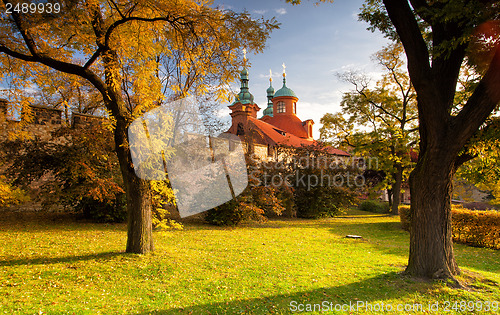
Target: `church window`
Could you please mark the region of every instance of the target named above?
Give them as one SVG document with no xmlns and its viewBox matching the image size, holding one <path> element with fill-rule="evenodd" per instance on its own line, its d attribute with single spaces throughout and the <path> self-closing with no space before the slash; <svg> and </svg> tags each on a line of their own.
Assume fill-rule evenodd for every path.
<svg viewBox="0 0 500 315">
<path fill-rule="evenodd" d="M 281 101 L 277 103 L 277 113 L 284 113 L 285 111 L 285 102 Z"/>
<path fill-rule="evenodd" d="M 236 135 L 238 136 L 243 135 L 245 134 L 243 125 L 242 123 L 238 123 L 237 128 L 237 130 Z"/>
</svg>

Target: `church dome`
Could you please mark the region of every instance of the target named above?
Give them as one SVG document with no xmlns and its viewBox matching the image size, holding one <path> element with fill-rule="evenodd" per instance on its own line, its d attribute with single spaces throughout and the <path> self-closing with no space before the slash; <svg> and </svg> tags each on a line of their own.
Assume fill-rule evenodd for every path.
<svg viewBox="0 0 500 315">
<path fill-rule="evenodd" d="M 254 102 L 254 97 L 250 92 L 246 91 L 241 91 L 237 96 L 236 101 L 238 101 L 243 104 L 252 103 Z"/>
<path fill-rule="evenodd" d="M 248 79 L 249 73 L 247 69 L 246 68 L 242 68 L 244 69 L 240 72 L 240 78 L 243 79 Z"/>
<path fill-rule="evenodd" d="M 245 68 L 244 67 L 240 74 L 241 85 L 240 92 L 240 93 L 236 95 L 236 98 L 233 104 L 235 104 L 238 102 L 242 104 L 253 104 L 254 102 L 254 97 L 249 91 L 248 85 L 249 77 L 249 73 L 247 69 Z"/>
<path fill-rule="evenodd" d="M 268 116 L 273 117 L 273 108 L 272 103 L 270 104 L 268 104 L 268 106 L 263 112 L 263 116 Z"/>
<path fill-rule="evenodd" d="M 277 91 L 276 92 L 274 95 L 274 97 L 282 97 L 282 96 L 298 98 L 294 92 L 294 91 L 287 87 L 286 84 L 286 80 L 287 79 L 283 78 L 283 87 Z"/>
<path fill-rule="evenodd" d="M 275 91 L 273 87 L 272 88 L 272 84 L 266 91 L 268 95 L 274 95 Z"/>
</svg>

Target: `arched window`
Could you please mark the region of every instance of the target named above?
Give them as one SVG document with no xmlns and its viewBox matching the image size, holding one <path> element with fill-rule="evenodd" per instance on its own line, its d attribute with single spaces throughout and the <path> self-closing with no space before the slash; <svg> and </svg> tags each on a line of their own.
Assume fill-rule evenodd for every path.
<svg viewBox="0 0 500 315">
<path fill-rule="evenodd" d="M 238 123 L 237 128 L 237 130 L 236 135 L 238 136 L 243 135 L 245 134 L 243 125 L 242 123 Z"/>
<path fill-rule="evenodd" d="M 293 113 L 296 114 L 296 102 L 294 102 L 293 105 Z"/>
<path fill-rule="evenodd" d="M 285 111 L 285 102 L 281 101 L 280 100 L 277 104 L 277 113 L 284 113 Z"/>
</svg>

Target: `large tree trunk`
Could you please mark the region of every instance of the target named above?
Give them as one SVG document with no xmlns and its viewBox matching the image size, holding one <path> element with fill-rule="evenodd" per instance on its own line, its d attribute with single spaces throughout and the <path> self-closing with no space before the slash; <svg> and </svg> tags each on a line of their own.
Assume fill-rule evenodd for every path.
<svg viewBox="0 0 500 315">
<path fill-rule="evenodd" d="M 117 119 L 115 134 L 115 140 L 116 150 L 124 183 L 127 200 L 128 220 L 128 234 L 126 252 L 143 254 L 154 250 L 152 234 L 151 194 L 149 184 L 147 181 L 136 176 L 133 165 L 127 138 L 127 125 L 124 119 Z"/>
<path fill-rule="evenodd" d="M 392 208 L 393 201 L 392 198 L 392 187 L 391 189 L 387 189 L 388 202 L 390 207 Z"/>
<path fill-rule="evenodd" d="M 451 208 L 452 178 L 454 173 L 453 158 L 457 154 L 442 149 L 432 155 L 427 154 L 420 160 L 410 176 L 411 207 L 410 244 L 409 260 L 406 272 L 413 276 L 428 278 L 451 278 L 461 272 L 454 258 L 452 237 L 451 218 Z"/>
<path fill-rule="evenodd" d="M 391 212 L 392 214 L 397 215 L 399 214 L 399 210 L 401 192 L 403 173 L 403 169 L 402 165 L 398 164 L 396 166 L 396 171 L 394 174 L 394 181 L 392 190 L 393 194 L 393 198 L 391 208 L 392 206 Z"/>
<path fill-rule="evenodd" d="M 128 127 L 132 120 L 130 113 L 126 107 L 122 97 L 121 80 L 118 58 L 116 51 L 108 49 L 103 52 L 102 57 L 105 70 L 105 76 L 107 88 L 107 108 L 110 109 L 116 121 L 114 137 L 115 143 L 115 148 L 119 162 L 123 180 L 127 200 L 128 222 L 128 234 L 126 252 L 143 254 L 154 250 L 153 249 L 151 207 L 151 194 L 148 181 L 138 178 L 135 172 L 130 150 L 128 135 Z"/>
</svg>

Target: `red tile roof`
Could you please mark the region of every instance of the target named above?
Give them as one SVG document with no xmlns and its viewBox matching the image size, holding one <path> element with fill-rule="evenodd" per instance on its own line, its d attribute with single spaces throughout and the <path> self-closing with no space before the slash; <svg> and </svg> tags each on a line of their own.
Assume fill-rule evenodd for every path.
<svg viewBox="0 0 500 315">
<path fill-rule="evenodd" d="M 310 140 L 298 137 L 292 133 L 286 131 L 261 120 L 249 117 L 249 121 L 253 126 L 254 128 L 259 130 L 259 131 L 270 139 L 272 143 L 267 144 L 273 144 L 295 147 L 309 146 L 318 144 L 317 140 Z M 331 147 L 326 147 L 327 153 L 343 156 L 350 156 L 350 154 L 342 150 Z"/>
<path fill-rule="evenodd" d="M 270 119 L 266 119 L 266 122 L 283 130 L 289 133 L 291 133 L 298 137 L 303 138 L 309 138 L 306 129 L 305 131 L 302 121 L 295 115 L 289 114 L 287 115 L 276 115 Z"/>
</svg>

